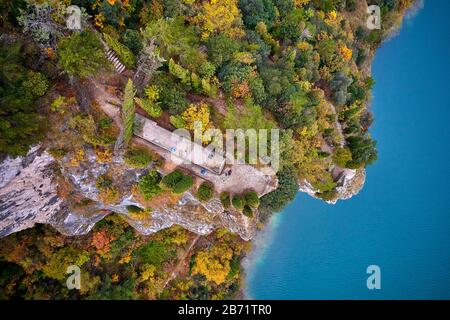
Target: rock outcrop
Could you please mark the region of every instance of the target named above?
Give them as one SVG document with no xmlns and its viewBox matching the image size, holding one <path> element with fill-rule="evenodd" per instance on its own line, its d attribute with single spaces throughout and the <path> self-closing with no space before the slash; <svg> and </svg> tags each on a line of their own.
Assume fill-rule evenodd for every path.
<svg viewBox="0 0 450 320">
<path fill-rule="evenodd" d="M 150 234 L 177 224 L 199 235 L 207 235 L 217 228 L 224 227 L 238 234 L 245 240 L 250 240 L 256 233 L 257 215 L 250 220 L 239 212 L 224 209 L 219 199 L 215 198 L 207 203 L 200 202 L 188 191 L 174 204 L 162 205 L 146 216 L 137 218 L 127 210 L 127 206 L 141 206 L 138 202 L 134 201 L 130 191 L 140 176 L 146 170 L 125 168 L 121 157 L 115 157 L 111 163 L 105 164 L 98 163 L 92 151 L 87 150 L 86 160 L 76 167 L 68 165 L 69 159 L 56 160 L 39 146 L 33 148 L 26 157 L 19 157 L 15 159 L 7 158 L 0 165 L 0 238 L 30 227 L 38 223 L 49 224 L 65 235 L 78 235 L 88 233 L 97 222 L 112 212 L 118 213 L 141 234 Z M 99 198 L 99 191 L 95 185 L 96 178 L 110 169 L 122 172 L 115 177 L 121 187 L 123 196 L 118 204 L 106 205 Z M 58 188 L 62 177 L 70 187 L 69 196 L 60 196 Z M 90 204 L 75 208 L 70 198 L 75 195 L 88 200 Z"/>
<path fill-rule="evenodd" d="M 35 147 L 30 150 L 29 154 L 25 157 L 19 157 L 15 159 L 7 158 L 3 162 L 0 167 L 0 237 L 34 226 L 37 223 L 52 223 L 55 211 L 59 211 L 62 205 L 62 201 L 58 196 L 52 166 L 54 159 L 48 154 Z"/>
<path fill-rule="evenodd" d="M 365 179 L 365 169 L 340 169 L 336 181 L 336 191 L 337 193 L 335 199 L 325 201 L 330 204 L 335 204 L 339 200 L 345 200 L 349 199 L 355 195 L 358 194 L 364 185 Z M 308 181 L 302 180 L 298 182 L 299 184 L 299 191 L 306 193 L 314 198 L 318 198 L 316 193 L 320 192 L 314 188 Z"/>
</svg>

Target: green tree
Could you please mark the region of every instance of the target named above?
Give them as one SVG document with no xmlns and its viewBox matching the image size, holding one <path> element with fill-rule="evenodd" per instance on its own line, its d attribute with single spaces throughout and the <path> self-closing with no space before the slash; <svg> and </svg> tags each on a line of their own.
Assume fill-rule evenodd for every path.
<svg viewBox="0 0 450 320">
<path fill-rule="evenodd" d="M 220 67 L 223 64 L 230 61 L 233 57 L 234 53 L 239 51 L 241 44 L 237 41 L 222 34 L 210 36 L 207 42 L 208 54 L 208 58 L 216 67 Z"/>
<path fill-rule="evenodd" d="M 213 184 L 207 181 L 206 181 L 202 183 L 199 188 L 196 195 L 199 200 L 206 202 L 210 200 L 213 196 L 214 192 L 214 188 Z"/>
<path fill-rule="evenodd" d="M 183 18 L 178 17 L 173 19 L 163 19 L 155 20 L 148 24 L 143 33 L 144 38 L 149 39 L 155 39 L 155 42 L 158 46 L 161 55 L 167 60 L 172 58 L 179 62 L 184 67 L 194 71 L 206 60 L 199 50 L 199 40 L 195 33 L 194 28 L 186 25 Z"/>
<path fill-rule="evenodd" d="M 142 177 L 140 179 L 138 185 L 139 190 L 142 195 L 146 200 L 150 200 L 152 198 L 156 195 L 160 194 L 162 191 L 161 187 L 159 185 L 161 178 L 159 174 L 156 170 L 153 170 L 148 173 Z"/>
<path fill-rule="evenodd" d="M 128 79 L 125 89 L 122 107 L 122 120 L 124 129 L 123 134 L 123 138 L 125 146 L 129 144 L 133 134 L 133 127 L 135 115 L 135 105 L 134 100 L 135 92 L 132 80 Z"/>
<path fill-rule="evenodd" d="M 339 72 L 335 73 L 331 82 L 330 81 L 330 86 L 333 91 L 333 99 L 335 103 L 339 106 L 344 105 L 351 96 L 348 92 L 348 88 L 351 84 L 353 80 L 343 72 Z"/>
<path fill-rule="evenodd" d="M 243 209 L 242 208 L 242 213 L 246 216 L 250 218 L 254 217 L 253 216 L 253 212 L 252 207 L 248 206 L 250 205 L 245 205 Z"/>
<path fill-rule="evenodd" d="M 258 195 L 255 191 L 249 191 L 244 194 L 245 203 L 251 207 L 253 208 L 257 208 L 259 206 L 260 202 Z"/>
<path fill-rule="evenodd" d="M 126 153 L 125 152 L 124 160 L 127 165 L 133 168 L 144 168 L 148 166 L 152 160 L 151 156 L 146 150 L 142 149 L 128 149 Z"/>
<path fill-rule="evenodd" d="M 348 162 L 352 160 L 352 154 L 349 148 L 345 147 L 340 147 L 335 150 L 332 157 L 334 163 L 341 167 L 345 168 L 346 167 Z"/>
<path fill-rule="evenodd" d="M 187 175 L 185 175 L 179 170 L 174 170 L 174 171 L 163 177 L 162 181 L 161 182 L 164 186 L 172 190 L 174 193 L 179 194 L 183 193 L 189 189 L 193 184 L 193 180 L 191 176 Z"/>
<path fill-rule="evenodd" d="M 29 71 L 26 79 L 22 84 L 23 88 L 28 95 L 31 95 L 31 97 L 41 97 L 47 92 L 49 85 L 47 78 L 41 73 L 39 72 Z"/>
<path fill-rule="evenodd" d="M 127 29 L 124 33 L 122 37 L 124 43 L 128 48 L 132 50 L 132 51 L 136 56 L 141 51 L 143 47 L 139 32 L 137 30 L 133 29 Z"/>
<path fill-rule="evenodd" d="M 176 183 L 172 190 L 174 193 L 179 194 L 183 193 L 188 190 L 190 189 L 193 184 L 193 178 L 190 176 L 186 175 L 184 176 L 183 176 L 181 180 Z"/>
<path fill-rule="evenodd" d="M 233 207 L 238 210 L 242 210 L 244 208 L 245 204 L 245 199 L 240 195 L 233 195 L 232 200 Z"/>
<path fill-rule="evenodd" d="M 224 209 L 228 209 L 231 205 L 231 198 L 229 193 L 227 192 L 222 192 L 220 195 L 220 199 L 222 204 L 224 208 Z"/>
<path fill-rule="evenodd" d="M 296 41 L 300 36 L 305 26 L 303 15 L 303 11 L 298 9 L 289 12 L 282 20 L 281 18 L 281 23 L 277 33 L 278 33 L 281 38 L 287 40 Z"/>
<path fill-rule="evenodd" d="M 158 241 L 150 241 L 142 247 L 140 249 L 138 252 L 138 257 L 141 263 L 147 263 L 152 264 L 159 268 L 160 268 L 162 264 L 167 260 L 174 257 L 175 253 L 174 250 L 172 250 L 162 242 Z"/>
<path fill-rule="evenodd" d="M 275 18 L 275 8 L 273 4 L 272 0 L 239 0 L 239 8 L 243 15 L 243 20 L 246 27 L 253 30 L 258 22 L 263 21 L 267 26 L 270 29 Z"/>
<path fill-rule="evenodd" d="M 58 43 L 58 50 L 59 64 L 62 69 L 72 76 L 87 77 L 95 74 L 99 71 L 101 67 L 105 66 L 107 62 L 101 42 L 94 33 L 86 31 L 80 32 L 75 32 L 69 37 L 61 39 Z"/>
<path fill-rule="evenodd" d="M 346 163 L 349 168 L 357 168 L 366 166 L 371 164 L 377 160 L 377 156 L 376 143 L 371 137 L 361 136 L 351 136 L 347 138 L 347 145 L 350 149 L 352 156 L 352 160 Z"/>
<path fill-rule="evenodd" d="M 279 212 L 290 202 L 294 199 L 298 191 L 297 177 L 294 170 L 288 167 L 287 167 L 277 173 L 278 181 L 278 185 L 277 189 L 265 195 L 261 198 L 260 210 L 266 213 Z"/>
<path fill-rule="evenodd" d="M 180 114 L 187 108 L 188 104 L 186 97 L 186 93 L 181 84 L 177 82 L 171 77 L 169 75 L 160 73 L 153 79 L 153 83 L 158 87 L 159 100 L 163 109 L 168 111 L 171 115 L 175 115 Z"/>
<path fill-rule="evenodd" d="M 1 44 L 0 49 L 0 65 L 2 66 L 0 72 L 0 153 L 6 153 L 13 156 L 24 155 L 28 152 L 29 146 L 38 142 L 41 138 L 42 118 L 37 112 L 37 108 L 36 99 L 45 94 L 48 88 L 49 84 L 45 76 L 39 72 L 28 70 L 25 66 L 25 60 L 23 46 L 21 42 L 14 42 L 16 43 Z"/>
</svg>

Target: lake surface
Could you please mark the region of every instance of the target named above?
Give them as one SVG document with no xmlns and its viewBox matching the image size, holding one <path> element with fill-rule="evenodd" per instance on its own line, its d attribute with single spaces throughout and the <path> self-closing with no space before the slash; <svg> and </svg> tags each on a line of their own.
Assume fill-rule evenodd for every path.
<svg viewBox="0 0 450 320">
<path fill-rule="evenodd" d="M 450 299 L 450 199 L 449 195 L 450 173 L 449 163 L 450 113 L 450 1 L 429 0 L 414 17 L 405 20 L 399 35 L 384 43 L 377 53 L 373 66 L 373 76 L 376 82 L 373 92 L 373 110 L 376 121 L 370 132 L 378 142 L 379 160 L 368 169 L 365 187 L 357 196 L 333 206 L 299 193 L 293 203 L 274 219 L 265 235 L 266 248 L 259 251 L 248 270 L 248 292 L 250 297 L 260 299 Z M 366 284 L 367 277 L 366 268 L 370 265 L 378 265 L 381 269 L 381 290 L 368 290 Z"/>
</svg>

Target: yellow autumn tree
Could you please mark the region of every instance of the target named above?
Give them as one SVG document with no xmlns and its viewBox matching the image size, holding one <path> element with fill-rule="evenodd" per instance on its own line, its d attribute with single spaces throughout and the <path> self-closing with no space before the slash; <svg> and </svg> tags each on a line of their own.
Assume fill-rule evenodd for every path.
<svg viewBox="0 0 450 320">
<path fill-rule="evenodd" d="M 352 50 L 349 48 L 344 44 L 340 44 L 338 49 L 340 53 L 345 61 L 349 61 L 352 57 Z"/>
<path fill-rule="evenodd" d="M 312 0 L 294 0 L 295 5 L 296 7 L 300 7 L 305 5 L 309 3 Z"/>
<path fill-rule="evenodd" d="M 182 113 L 182 118 L 185 124 L 185 128 L 189 130 L 194 130 L 194 125 L 195 121 L 201 122 L 202 126 L 202 131 L 205 131 L 210 125 L 210 115 L 209 106 L 205 103 L 201 102 L 199 105 L 194 104 L 190 104 L 188 108 Z"/>
<path fill-rule="evenodd" d="M 150 264 L 144 264 L 141 268 L 140 279 L 139 277 L 139 282 L 150 281 L 154 281 L 155 274 L 156 272 L 156 268 L 154 265 Z"/>
<path fill-rule="evenodd" d="M 208 281 L 212 281 L 218 285 L 222 284 L 225 280 L 231 269 L 230 265 L 233 255 L 232 249 L 225 245 L 220 246 L 216 245 L 206 251 L 202 251 L 198 252 L 195 260 L 195 264 L 192 270 L 192 274 L 203 274 Z"/>
<path fill-rule="evenodd" d="M 238 0 L 207 0 L 203 2 L 202 11 L 194 20 L 202 27 L 202 38 L 207 39 L 213 32 L 223 33 L 231 37 L 239 37 L 245 34 L 241 27 L 242 23 L 240 12 L 237 5 Z"/>
</svg>

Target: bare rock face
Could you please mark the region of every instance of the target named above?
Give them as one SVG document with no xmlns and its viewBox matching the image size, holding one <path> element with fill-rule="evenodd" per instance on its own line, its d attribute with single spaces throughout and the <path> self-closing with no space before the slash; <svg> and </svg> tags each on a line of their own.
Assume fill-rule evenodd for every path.
<svg viewBox="0 0 450 320">
<path fill-rule="evenodd" d="M 65 235 L 80 235 L 89 232 L 96 223 L 107 214 L 98 210 L 101 208 L 94 208 L 93 213 L 89 215 L 79 215 L 70 211 L 65 200 L 58 196 L 56 176 L 57 164 L 53 157 L 38 146 L 32 148 L 26 157 L 6 158 L 0 165 L 0 237 L 32 227 L 37 223 L 50 224 Z"/>
<path fill-rule="evenodd" d="M 15 159 L 8 158 L 0 165 L 0 237 L 34 226 L 37 223 L 51 223 L 54 218 L 54 214 L 61 208 L 62 202 L 58 197 L 53 175 L 52 165 L 54 162 L 53 158 L 48 154 L 39 150 L 39 147 L 33 147 L 26 157 L 19 157 Z"/>
<path fill-rule="evenodd" d="M 365 181 L 366 173 L 364 169 L 354 169 L 356 170 L 349 169 L 345 169 L 342 175 L 338 180 L 338 185 L 336 189 L 338 193 L 340 200 L 345 200 L 349 199 L 355 195 L 358 194 L 364 185 Z"/>
<path fill-rule="evenodd" d="M 102 164 L 97 162 L 93 153 L 88 150 L 86 156 L 86 161 L 75 167 L 67 165 L 68 159 L 57 161 L 49 154 L 38 147 L 34 147 L 26 157 L 19 157 L 15 159 L 8 158 L 0 164 L 0 237 L 32 227 L 37 223 L 49 224 L 67 236 L 87 234 L 96 223 L 112 212 L 118 213 L 133 227 L 142 234 L 150 234 L 177 224 L 197 234 L 206 235 L 220 227 L 224 227 L 238 234 L 245 240 L 250 240 L 256 232 L 257 220 L 257 215 L 251 219 L 247 218 L 240 212 L 224 210 L 220 200 L 216 198 L 206 203 L 202 203 L 187 191 L 176 204 L 164 205 L 145 216 L 136 217 L 128 211 L 127 206 L 142 206 L 134 201 L 130 189 L 137 181 L 144 170 L 124 169 L 122 159 L 116 158 L 109 164 Z M 106 205 L 99 200 L 99 191 L 95 185 L 96 177 L 115 167 L 121 173 L 114 177 L 123 190 L 123 195 L 118 204 Z M 74 193 L 91 200 L 90 204 L 80 209 L 74 210 L 70 205 L 68 199 L 58 196 L 58 189 L 57 172 L 68 180 Z"/>
<path fill-rule="evenodd" d="M 219 199 L 215 198 L 206 203 L 202 203 L 189 192 L 186 192 L 175 206 L 165 206 L 156 210 L 146 219 L 133 219 L 131 215 L 125 214 L 124 216 L 127 221 L 131 225 L 142 234 L 150 234 L 171 226 L 175 224 L 179 225 L 192 232 L 202 235 L 207 235 L 217 228 L 222 227 L 229 229 L 230 231 L 238 234 L 242 239 L 247 240 L 252 239 L 256 232 L 256 225 L 257 217 L 250 219 L 239 212 L 224 209 Z"/>
</svg>

